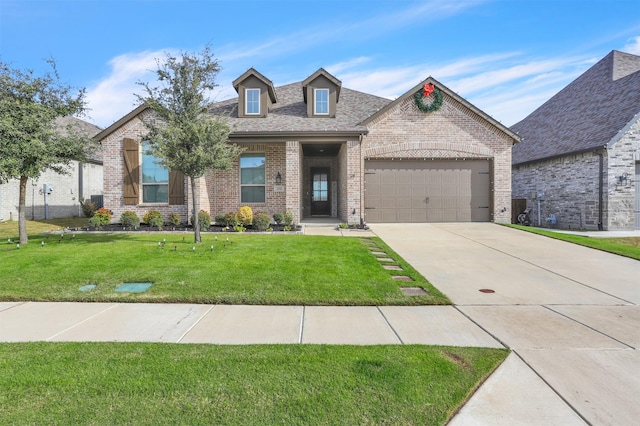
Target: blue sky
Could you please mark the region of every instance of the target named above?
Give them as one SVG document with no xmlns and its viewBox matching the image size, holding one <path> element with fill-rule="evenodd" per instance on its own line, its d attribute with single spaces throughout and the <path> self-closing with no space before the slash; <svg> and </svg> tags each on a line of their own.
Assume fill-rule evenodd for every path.
<svg viewBox="0 0 640 426">
<path fill-rule="evenodd" d="M 155 58 L 165 58 L 165 52 L 199 51 L 208 43 L 224 68 L 218 76 L 219 89 L 212 95 L 217 101 L 237 96 L 230 83 L 252 66 L 278 85 L 303 80 L 322 66 L 349 88 L 394 99 L 430 75 L 507 126 L 517 123 L 613 49 L 640 55 L 640 3 L 636 0 L 427 0 L 223 1 L 127 0 L 0 0 L 0 59 L 16 68 L 45 71 L 45 58 L 55 58 L 63 81 L 73 86 L 87 88 L 88 120 L 104 128 L 135 108 L 136 81 L 154 81 Z"/>
</svg>

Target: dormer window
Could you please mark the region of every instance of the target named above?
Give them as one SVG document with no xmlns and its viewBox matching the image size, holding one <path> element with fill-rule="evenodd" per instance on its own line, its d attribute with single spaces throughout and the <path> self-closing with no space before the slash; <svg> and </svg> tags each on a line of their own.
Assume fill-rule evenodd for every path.
<svg viewBox="0 0 640 426">
<path fill-rule="evenodd" d="M 238 94 L 238 105 L 237 112 L 239 118 L 259 118 L 267 116 L 274 103 L 278 103 L 273 83 L 254 69 L 252 67 L 241 76 L 234 80 L 233 85 Z"/>
<path fill-rule="evenodd" d="M 245 103 L 246 109 L 245 113 L 248 115 L 260 115 L 260 89 L 250 88 L 245 90 Z"/>
<path fill-rule="evenodd" d="M 329 115 L 329 89 L 322 88 L 320 89 L 314 89 L 314 115 Z"/>
<path fill-rule="evenodd" d="M 341 87 L 341 82 L 325 70 L 321 68 L 302 82 L 303 97 L 304 101 L 307 106 L 307 117 L 330 118 L 335 118 L 338 104 Z"/>
</svg>

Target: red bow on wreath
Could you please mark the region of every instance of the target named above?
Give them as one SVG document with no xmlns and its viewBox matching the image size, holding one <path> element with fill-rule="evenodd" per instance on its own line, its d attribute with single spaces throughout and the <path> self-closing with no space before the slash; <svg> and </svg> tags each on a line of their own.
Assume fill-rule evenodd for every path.
<svg viewBox="0 0 640 426">
<path fill-rule="evenodd" d="M 423 88 L 424 90 L 423 97 L 427 97 L 435 90 L 435 86 L 434 85 L 426 82 Z"/>
</svg>

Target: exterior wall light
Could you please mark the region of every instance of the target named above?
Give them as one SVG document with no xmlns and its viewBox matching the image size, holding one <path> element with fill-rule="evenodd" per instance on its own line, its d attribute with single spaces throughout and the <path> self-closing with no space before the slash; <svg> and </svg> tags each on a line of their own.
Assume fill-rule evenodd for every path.
<svg viewBox="0 0 640 426">
<path fill-rule="evenodd" d="M 282 179 L 280 171 L 279 173 L 278 171 L 275 177 L 275 182 L 276 184 L 280 184 L 282 183 Z"/>
</svg>

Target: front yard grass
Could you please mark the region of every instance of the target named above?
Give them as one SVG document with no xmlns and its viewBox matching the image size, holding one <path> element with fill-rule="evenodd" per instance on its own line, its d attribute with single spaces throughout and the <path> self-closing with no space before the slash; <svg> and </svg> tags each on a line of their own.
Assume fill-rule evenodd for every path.
<svg viewBox="0 0 640 426">
<path fill-rule="evenodd" d="M 0 343 L 0 424 L 240 424 L 244 425 L 369 424 L 410 424 L 431 425 L 444 424 L 482 382 L 508 355 L 507 349 L 436 347 L 413 345 L 375 346 L 273 345 L 228 346 L 142 343 L 41 343 Z"/>
<path fill-rule="evenodd" d="M 507 226 L 529 232 L 588 247 L 635 259 L 640 261 L 640 237 L 616 238 L 609 238 L 591 237 L 579 235 L 567 234 L 532 227 L 517 225 L 507 225 Z"/>
<path fill-rule="evenodd" d="M 192 234 L 92 233 L 31 235 L 29 243 L 18 248 L 14 242 L 0 242 L 0 301 L 82 301 L 299 305 L 405 305 L 450 304 L 449 300 L 378 238 L 370 239 L 404 270 L 400 271 L 385 270 L 362 238 L 291 235 L 253 235 L 233 233 L 204 234 L 202 244 L 192 244 Z M 114 288 L 123 283 L 153 283 L 145 293 L 116 293 Z M 419 286 L 428 291 L 429 296 L 403 296 L 401 285 Z M 411 277 L 413 282 L 402 282 L 391 278 L 399 274 Z M 96 285 L 92 290 L 81 291 L 81 286 Z"/>
</svg>

